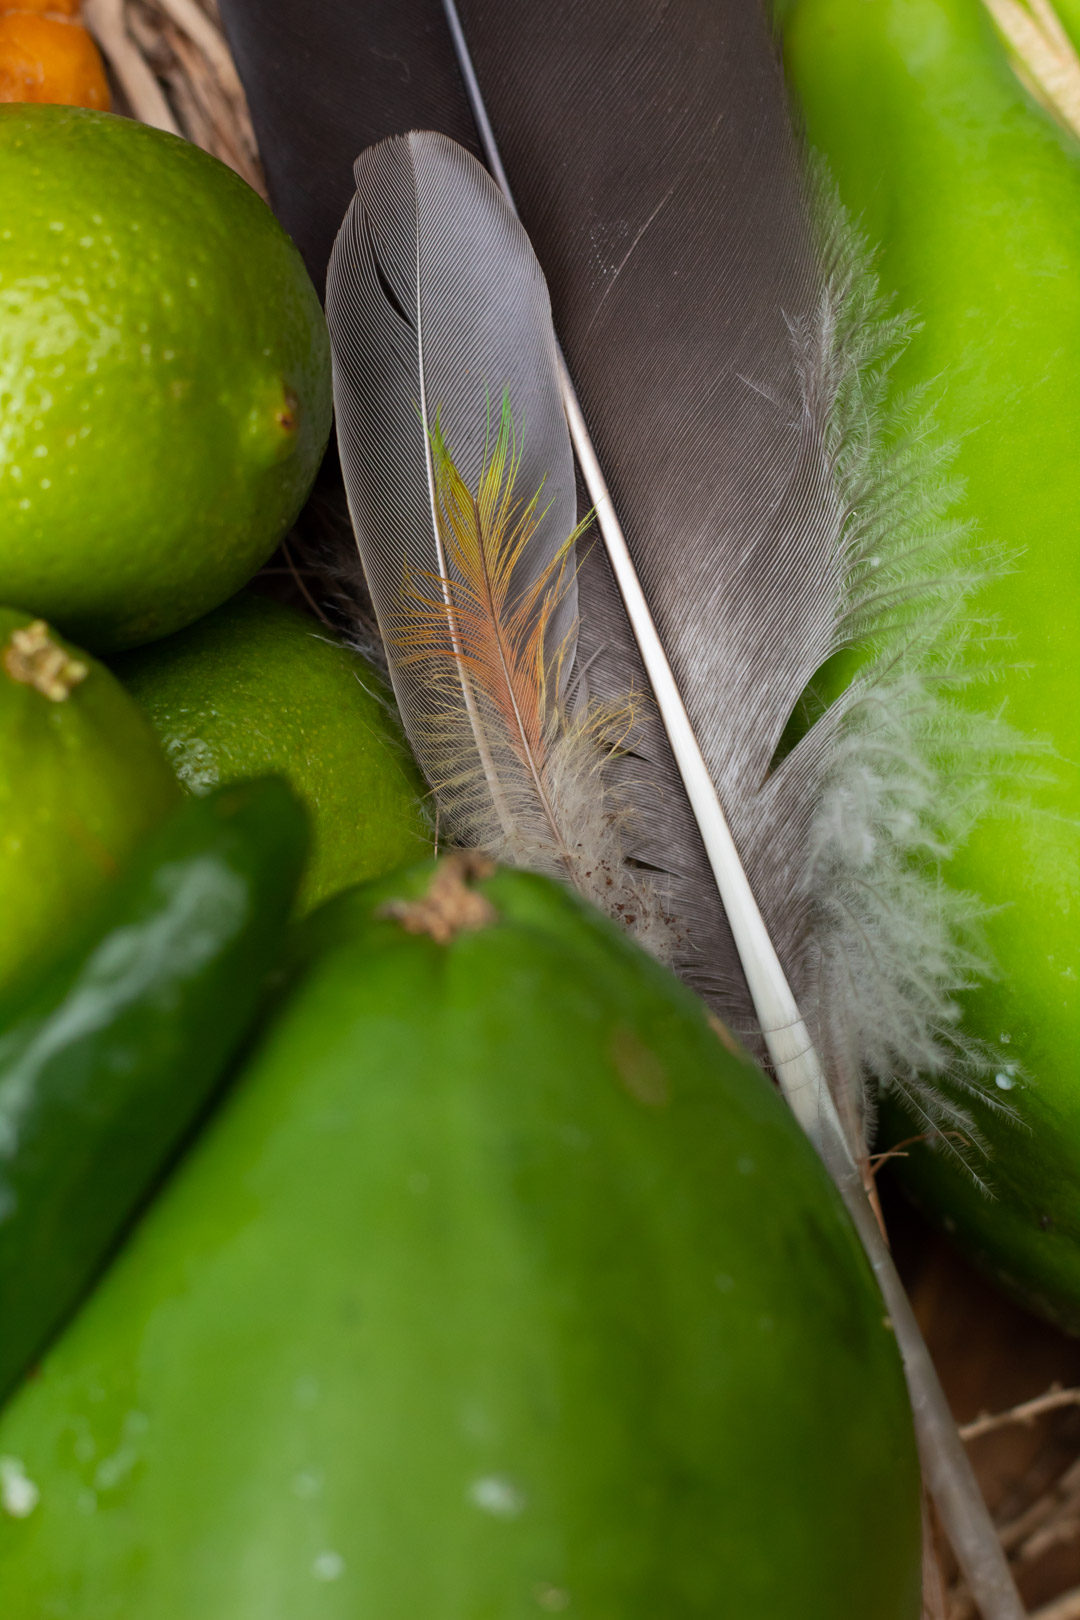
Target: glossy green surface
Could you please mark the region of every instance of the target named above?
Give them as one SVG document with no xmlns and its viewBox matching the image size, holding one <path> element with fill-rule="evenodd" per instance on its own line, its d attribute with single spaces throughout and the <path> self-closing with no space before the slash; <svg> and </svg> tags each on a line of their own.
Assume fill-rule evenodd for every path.
<svg viewBox="0 0 1080 1620">
<path fill-rule="evenodd" d="M 999 1085 L 1030 1126 L 1027 1132 L 988 1115 L 983 1126 L 993 1151 L 986 1175 L 1001 1195 L 996 1206 L 972 1193 L 959 1169 L 921 1164 L 917 1149 L 906 1170 L 939 1220 L 948 1218 L 994 1273 L 1066 1320 L 1080 1318 L 1080 1255 L 1073 1213 L 1052 1246 L 1036 1213 L 1049 1192 L 1059 1209 L 1080 1210 L 1080 412 L 1080 145 L 1034 105 L 1017 80 L 979 0 L 794 0 L 785 7 L 785 58 L 811 143 L 826 154 L 845 202 L 880 249 L 880 280 L 925 323 L 898 368 L 896 387 L 932 382 L 943 429 L 957 444 L 956 472 L 966 482 L 958 511 L 1013 560 L 1009 571 L 981 589 L 971 611 L 996 619 L 1001 680 L 972 689 L 972 702 L 1001 706 L 1020 732 L 1048 741 L 1053 752 L 1002 793 L 1003 812 L 986 820 L 949 868 L 951 880 L 993 909 L 984 931 L 998 976 L 963 998 L 965 1026 L 994 1050 Z"/>
<path fill-rule="evenodd" d="M 30 997 L 0 1007 L 0 1401 L 90 1283 L 118 1236 L 202 1110 L 254 1016 L 280 949 L 298 884 L 307 840 L 305 815 L 283 782 L 271 780 L 220 790 L 210 798 L 183 805 L 141 848 L 122 879 L 112 888 L 88 941 L 43 980 Z"/>
<path fill-rule="evenodd" d="M 192 792 L 204 792 L 214 784 L 273 770 L 282 773 L 309 806 L 315 845 L 302 892 L 309 905 L 352 883 L 381 876 L 395 867 L 422 858 L 432 847 L 425 811 L 427 789 L 408 751 L 390 694 L 371 665 L 338 642 L 320 623 L 266 598 L 244 593 L 179 635 L 115 661 L 114 671 L 151 717 L 181 782 Z"/>
<path fill-rule="evenodd" d="M 260 198 L 226 166 L 192 144 L 125 118 L 65 106 L 0 106 L 0 585 L 0 598 L 41 615 L 96 652 L 139 644 L 177 629 L 229 597 L 263 562 L 297 515 L 318 467 L 331 423 L 329 344 L 320 304 L 297 251 Z"/>
<path fill-rule="evenodd" d="M 604 922 L 547 880 L 505 872 L 482 886 L 499 919 L 441 945 L 371 910 L 424 890 L 428 870 L 334 903 L 311 930 L 324 949 L 244 1075 L 77 1321 L 0 1421 L 0 1453 L 41 1495 L 25 1517 L 0 1519 L 5 1620 L 531 1620 L 548 1611 L 594 1620 L 918 1620 L 919 1498 L 909 1412 L 894 1342 L 860 1249 L 834 1191 L 788 1112 L 758 1072 L 719 1043 L 694 998 Z"/>
<path fill-rule="evenodd" d="M 12 676 L 7 661 L 13 635 L 32 623 L 29 614 L 0 607 L 0 990 L 65 951 L 69 937 L 148 831 L 158 824 L 181 798 L 166 758 L 146 718 L 109 671 L 76 648 L 53 637 L 88 672 L 61 702 L 53 700 L 31 683 Z"/>
</svg>

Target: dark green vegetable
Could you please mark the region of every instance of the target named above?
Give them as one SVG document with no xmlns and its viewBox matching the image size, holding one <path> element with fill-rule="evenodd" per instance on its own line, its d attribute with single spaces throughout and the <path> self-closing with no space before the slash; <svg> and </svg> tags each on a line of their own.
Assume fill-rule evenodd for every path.
<svg viewBox="0 0 1080 1620">
<path fill-rule="evenodd" d="M 206 1103 L 251 1022 L 279 947 L 301 874 L 307 839 L 306 817 L 290 790 L 276 778 L 231 787 L 185 805 L 145 843 L 111 892 L 92 938 L 52 971 L 20 1005 L 0 1005 L 0 1400 L 84 1290 L 169 1156 Z"/>
<path fill-rule="evenodd" d="M 306 931 L 315 958 L 226 1099 L 87 1303 L 0 1421 L 11 1505 L 0 1521 L 3 1620 L 544 1620 L 915 1620 L 920 1612 L 919 1480 L 898 1351 L 868 1266 L 836 1193 L 789 1111 L 747 1058 L 717 1037 L 695 997 L 583 903 L 546 878 L 506 871 L 469 886 L 454 859 L 333 900 Z"/>
</svg>

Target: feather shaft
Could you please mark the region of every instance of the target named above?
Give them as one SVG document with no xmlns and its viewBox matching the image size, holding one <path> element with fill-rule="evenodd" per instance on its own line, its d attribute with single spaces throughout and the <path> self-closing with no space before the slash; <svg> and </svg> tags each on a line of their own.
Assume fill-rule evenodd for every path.
<svg viewBox="0 0 1080 1620">
<path fill-rule="evenodd" d="M 430 442 L 425 445 L 425 463 L 427 474 L 433 543 L 451 648 L 458 672 L 463 700 L 483 772 L 489 788 L 495 809 L 504 832 L 509 833 L 512 826 L 512 816 L 484 730 L 472 681 L 466 665 L 463 643 L 453 602 L 448 562 L 445 553 L 439 516 L 432 448 Z M 429 418 L 421 338 L 418 342 L 420 350 L 421 419 L 426 422 Z M 418 317 L 418 331 L 422 324 Z M 419 273 L 417 283 L 419 296 Z"/>
<path fill-rule="evenodd" d="M 559 353 L 559 379 L 572 440 L 592 502 L 611 566 L 700 832 L 739 956 L 777 1080 L 805 1132 L 823 1155 L 830 1141 L 855 1166 L 821 1063 L 768 931 L 735 844 L 724 810 L 651 612 L 601 468 L 564 357 Z M 486 119 L 478 124 L 486 146 Z"/>
</svg>

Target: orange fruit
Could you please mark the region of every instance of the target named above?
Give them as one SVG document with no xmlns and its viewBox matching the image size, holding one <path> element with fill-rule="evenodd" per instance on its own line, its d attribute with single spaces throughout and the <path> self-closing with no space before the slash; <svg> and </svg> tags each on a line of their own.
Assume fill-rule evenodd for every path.
<svg viewBox="0 0 1080 1620">
<path fill-rule="evenodd" d="M 0 102 L 62 103 L 107 111 L 111 98 L 103 61 L 93 38 L 77 21 L 77 7 L 72 1 L 43 3 L 24 0 L 18 6 L 0 5 Z"/>
</svg>

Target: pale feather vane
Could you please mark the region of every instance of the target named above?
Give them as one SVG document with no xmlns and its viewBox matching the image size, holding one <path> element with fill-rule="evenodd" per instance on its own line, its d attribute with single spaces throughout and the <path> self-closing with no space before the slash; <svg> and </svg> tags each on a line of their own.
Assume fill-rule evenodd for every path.
<svg viewBox="0 0 1080 1620">
<path fill-rule="evenodd" d="M 369 149 L 356 164 L 357 193 L 337 242 L 328 277 L 327 310 L 335 342 L 335 397 L 343 471 L 360 549 L 399 705 L 410 741 L 436 795 L 442 837 L 483 849 L 495 858 L 557 874 L 628 920 L 639 936 L 662 949 L 664 927 L 651 880 L 622 859 L 623 820 L 605 774 L 631 715 L 626 695 L 618 707 L 582 701 L 577 664 L 576 492 L 570 441 L 556 384 L 554 339 L 545 284 L 525 233 L 485 170 L 456 144 L 437 134 L 414 133 Z"/>
</svg>

